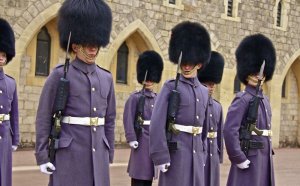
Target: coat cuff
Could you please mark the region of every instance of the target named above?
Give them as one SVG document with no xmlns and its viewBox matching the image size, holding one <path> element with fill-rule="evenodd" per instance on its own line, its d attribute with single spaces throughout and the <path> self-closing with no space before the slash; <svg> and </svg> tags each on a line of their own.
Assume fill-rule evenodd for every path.
<svg viewBox="0 0 300 186">
<path fill-rule="evenodd" d="M 234 164 L 238 164 L 243 162 L 247 160 L 247 158 L 244 153 L 242 153 L 236 156 L 229 156 L 230 161 Z"/>
<path fill-rule="evenodd" d="M 40 165 L 51 161 L 49 160 L 48 155 L 48 150 L 43 150 L 45 151 L 36 152 L 35 154 L 37 165 Z"/>
<path fill-rule="evenodd" d="M 132 141 L 137 141 L 136 135 L 134 134 L 132 135 L 130 135 L 126 136 L 126 139 L 128 143 Z"/>
<path fill-rule="evenodd" d="M 151 153 L 151 155 L 150 155 L 154 163 L 154 165 L 161 165 L 166 163 L 170 163 L 170 155 L 168 150 L 164 150 L 166 151 L 163 151 Z"/>
<path fill-rule="evenodd" d="M 109 162 L 112 163 L 113 163 L 114 155 L 114 150 L 109 150 Z"/>
</svg>

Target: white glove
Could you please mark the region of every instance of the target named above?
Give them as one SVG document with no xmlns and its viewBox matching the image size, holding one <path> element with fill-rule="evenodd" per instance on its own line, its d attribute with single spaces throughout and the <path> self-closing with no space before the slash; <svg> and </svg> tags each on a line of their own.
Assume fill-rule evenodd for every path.
<svg viewBox="0 0 300 186">
<path fill-rule="evenodd" d="M 170 163 L 165 163 L 167 164 L 163 164 L 155 166 L 155 167 L 158 171 L 157 172 L 161 171 L 162 172 L 164 173 L 167 172 L 169 167 L 170 167 Z"/>
<path fill-rule="evenodd" d="M 137 149 L 138 147 L 138 142 L 136 141 L 131 141 L 130 143 L 129 141 L 129 146 L 134 149 Z"/>
<path fill-rule="evenodd" d="M 249 164 L 251 163 L 247 158 L 247 160 L 241 163 L 237 164 L 237 167 L 241 169 L 245 169 L 249 168 Z"/>
<path fill-rule="evenodd" d="M 17 145 L 12 145 L 12 151 L 16 151 L 18 147 Z"/>
<path fill-rule="evenodd" d="M 40 166 L 40 170 L 42 173 L 49 174 L 49 175 L 52 174 L 55 169 L 55 167 L 52 163 L 48 162 L 49 163 L 41 164 Z M 48 171 L 47 168 L 51 169 L 53 171 Z"/>
</svg>

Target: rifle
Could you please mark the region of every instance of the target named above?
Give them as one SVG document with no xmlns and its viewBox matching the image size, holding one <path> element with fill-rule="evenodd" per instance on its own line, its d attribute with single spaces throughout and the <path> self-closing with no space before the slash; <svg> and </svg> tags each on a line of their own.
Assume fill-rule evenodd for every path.
<svg viewBox="0 0 300 186">
<path fill-rule="evenodd" d="M 261 66 L 258 79 L 258 82 L 256 86 L 256 95 L 252 97 L 252 98 L 249 102 L 249 108 L 248 106 L 246 121 L 241 125 L 239 133 L 240 133 L 240 142 L 241 148 L 245 155 L 247 156 L 249 151 L 249 149 L 263 149 L 264 147 L 263 143 L 259 141 L 255 141 L 251 140 L 251 137 L 252 131 L 256 133 L 260 137 L 263 133 L 263 131 L 259 130 L 256 126 L 257 121 L 258 109 L 261 98 L 258 95 L 259 90 L 261 85 L 261 82 L 263 78 L 263 73 L 265 65 L 265 60 Z"/>
<path fill-rule="evenodd" d="M 167 117 L 166 128 L 166 135 L 169 151 L 173 152 L 177 150 L 178 148 L 178 144 L 176 141 L 172 141 L 172 139 L 173 133 L 177 135 L 179 132 L 180 131 L 176 129 L 174 125 L 175 124 L 176 116 L 179 107 L 180 99 L 180 92 L 177 91 L 178 81 L 179 81 L 180 73 L 179 71 L 181 63 L 182 57 L 182 53 L 181 51 L 178 61 L 177 72 L 175 82 L 175 86 L 173 90 L 171 92 L 169 96 L 168 103 Z"/>
<path fill-rule="evenodd" d="M 145 93 L 144 95 L 146 85 L 145 83 L 146 81 L 148 70 L 147 70 L 144 77 L 142 92 L 142 95 L 140 95 L 137 106 L 136 110 L 136 114 L 134 124 L 134 129 L 136 136 L 137 140 L 138 140 L 141 134 L 142 130 L 143 123 L 144 121 L 143 116 L 145 101 Z"/>
<path fill-rule="evenodd" d="M 64 76 L 59 79 L 58 85 L 54 103 L 53 113 L 54 111 L 53 118 L 53 124 L 51 127 L 51 132 L 49 138 L 49 152 L 48 156 L 52 164 L 55 160 L 55 154 L 58 147 L 59 140 L 61 128 L 61 121 L 63 112 L 65 108 L 69 92 L 69 80 L 66 79 L 67 71 L 68 73 L 70 59 L 68 56 L 69 47 L 70 43 L 71 36 L 71 32 L 70 32 L 68 40 L 68 42 L 65 61 L 64 68 Z M 51 168 L 47 168 L 47 170 L 52 172 Z"/>
</svg>

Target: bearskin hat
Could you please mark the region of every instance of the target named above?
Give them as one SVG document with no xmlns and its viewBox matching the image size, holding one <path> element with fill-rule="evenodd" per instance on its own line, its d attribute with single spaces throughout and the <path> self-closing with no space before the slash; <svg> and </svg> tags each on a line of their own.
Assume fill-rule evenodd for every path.
<svg viewBox="0 0 300 186">
<path fill-rule="evenodd" d="M 157 52 L 153 51 L 146 51 L 141 54 L 140 54 L 138 59 L 136 68 L 137 72 L 137 79 L 140 84 L 142 84 L 143 83 L 146 71 L 148 71 L 146 81 L 151 81 L 157 83 L 159 83 L 161 79 L 163 68 L 163 61 L 161 57 Z"/>
<path fill-rule="evenodd" d="M 256 35 L 251 35 L 244 38 L 239 45 L 235 53 L 236 57 L 237 65 L 237 75 L 241 82 L 247 85 L 247 78 L 249 75 L 256 74 L 260 71 L 260 68 L 264 60 L 265 62 L 265 66 L 264 71 L 265 81 L 271 80 L 275 69 L 276 63 L 276 54 L 275 49 L 270 39 L 265 36 L 261 34 L 254 34 Z"/>
<path fill-rule="evenodd" d="M 174 27 L 171 31 L 171 36 L 169 44 L 169 60 L 177 65 L 181 50 L 182 52 L 182 59 L 181 64 L 189 64 L 193 65 L 200 64 L 206 65 L 209 61 L 211 52 L 210 36 L 206 29 L 199 23 L 195 22 L 183 21 L 185 22 L 180 23 Z"/>
<path fill-rule="evenodd" d="M 105 47 L 109 43 L 110 35 L 112 24 L 112 15 L 111 10 L 107 4 L 102 0 L 65 0 L 60 9 L 58 13 L 58 29 L 61 49 L 67 50 L 68 39 L 71 31 L 71 36 L 70 47 L 72 44 L 91 45 L 95 45 L 101 47 Z"/>
<path fill-rule="evenodd" d="M 0 51 L 5 52 L 7 57 L 7 62 L 5 63 L 9 63 L 15 55 L 15 40 L 14 33 L 11 27 L 7 21 L 1 18 L 0 19 Z"/>
<path fill-rule="evenodd" d="M 224 60 L 223 56 L 219 53 L 215 51 L 212 51 L 210 60 L 207 66 L 202 70 L 198 70 L 198 78 L 200 82 L 214 82 L 212 83 L 218 84 L 221 82 L 224 68 Z"/>
</svg>

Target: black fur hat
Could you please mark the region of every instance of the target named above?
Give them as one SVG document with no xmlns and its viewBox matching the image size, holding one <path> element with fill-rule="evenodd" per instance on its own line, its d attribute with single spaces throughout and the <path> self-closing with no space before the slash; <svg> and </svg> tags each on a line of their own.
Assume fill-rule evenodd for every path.
<svg viewBox="0 0 300 186">
<path fill-rule="evenodd" d="M 240 81 L 247 85 L 247 79 L 248 75 L 256 74 L 260 71 L 260 67 L 265 59 L 265 67 L 264 69 L 265 81 L 271 80 L 275 69 L 276 63 L 276 54 L 275 49 L 270 39 L 265 36 L 261 34 L 254 34 L 256 35 L 251 35 L 244 38 L 239 45 L 235 53 L 236 57 L 237 65 L 237 74 Z"/>
<path fill-rule="evenodd" d="M 218 84 L 221 82 L 224 68 L 224 60 L 223 56 L 219 53 L 215 51 L 212 51 L 210 61 L 206 67 L 202 70 L 198 70 L 198 78 L 200 82 L 212 82 Z"/>
<path fill-rule="evenodd" d="M 62 6 L 59 11 L 58 16 L 58 29 L 59 33 L 60 45 L 62 49 L 66 50 L 69 36 L 69 33 L 72 32 L 70 46 L 73 44 L 80 44 L 84 45 L 87 44 L 96 45 L 100 47 L 105 47 L 109 43 L 110 35 L 112 24 L 112 15 L 111 10 L 107 4 L 102 0 L 65 0 Z"/>
<path fill-rule="evenodd" d="M 157 83 L 159 83 L 161 79 L 163 68 L 163 61 L 161 57 L 157 52 L 153 51 L 146 51 L 141 54 L 140 54 L 138 59 L 136 68 L 137 72 L 137 79 L 140 84 L 142 84 L 143 83 L 146 71 L 148 71 L 146 81 L 151 81 Z"/>
<path fill-rule="evenodd" d="M 7 57 L 7 62 L 5 63 L 9 63 L 15 55 L 15 40 L 14 33 L 9 23 L 5 20 L 1 18 L 0 19 L 0 51 L 5 52 Z"/>
<path fill-rule="evenodd" d="M 209 34 L 205 28 L 199 23 L 195 22 L 183 21 L 185 22 L 180 23 L 173 28 L 172 31 L 169 46 L 169 60 L 177 65 L 181 50 L 182 52 L 182 64 L 193 64 L 191 65 L 201 64 L 205 65 L 209 62 L 211 50 L 210 38 Z"/>
</svg>

